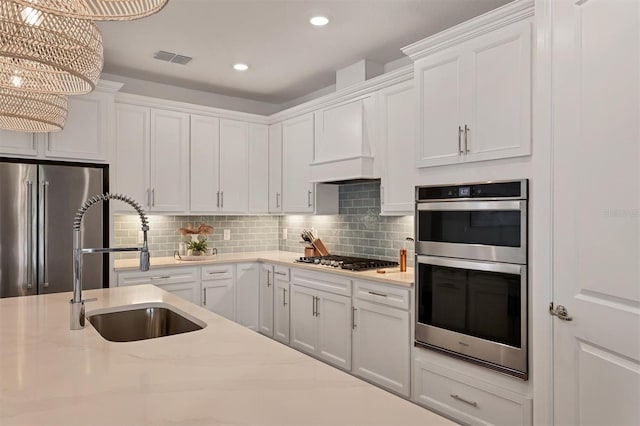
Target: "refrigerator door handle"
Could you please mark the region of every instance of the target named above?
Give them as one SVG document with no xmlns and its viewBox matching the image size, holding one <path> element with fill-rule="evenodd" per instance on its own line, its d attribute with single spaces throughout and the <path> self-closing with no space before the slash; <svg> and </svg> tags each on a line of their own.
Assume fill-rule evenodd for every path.
<svg viewBox="0 0 640 426">
<path fill-rule="evenodd" d="M 33 210 L 33 183 L 30 181 L 26 181 L 27 218 L 26 236 L 27 244 L 27 279 L 26 286 L 28 290 L 33 288 L 34 269 L 33 260 Z"/>
<path fill-rule="evenodd" d="M 42 254 L 43 274 L 43 288 L 49 288 L 48 275 L 48 260 L 47 262 L 48 244 L 47 228 L 48 218 L 48 190 L 49 182 L 45 180 L 42 184 L 42 198 L 43 202 L 42 229 L 43 255 Z"/>
</svg>

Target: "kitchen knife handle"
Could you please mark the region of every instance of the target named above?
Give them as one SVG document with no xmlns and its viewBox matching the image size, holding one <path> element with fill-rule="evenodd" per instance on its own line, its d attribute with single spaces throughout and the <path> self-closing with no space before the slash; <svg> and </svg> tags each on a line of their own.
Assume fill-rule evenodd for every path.
<svg viewBox="0 0 640 426">
<path fill-rule="evenodd" d="M 43 231 L 43 258 L 42 260 L 44 272 L 43 273 L 43 287 L 47 289 L 49 285 L 48 280 L 48 263 L 47 259 L 48 245 L 48 234 L 47 230 L 48 214 L 48 191 L 49 181 L 42 182 L 43 200 L 43 225 L 42 223 Z"/>
<path fill-rule="evenodd" d="M 28 267 L 27 276 L 27 281 L 26 285 L 27 289 L 31 289 L 33 286 L 33 220 L 33 198 L 32 200 L 33 192 L 33 183 L 30 181 L 26 181 L 26 185 L 27 213 L 27 226 L 26 228 L 28 253 L 27 254 L 27 263 Z"/>
</svg>

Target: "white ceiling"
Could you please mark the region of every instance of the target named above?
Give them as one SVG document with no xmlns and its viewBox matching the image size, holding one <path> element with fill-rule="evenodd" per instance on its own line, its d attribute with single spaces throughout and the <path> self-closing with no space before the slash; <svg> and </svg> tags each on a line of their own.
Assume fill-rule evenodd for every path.
<svg viewBox="0 0 640 426">
<path fill-rule="evenodd" d="M 505 0 L 171 0 L 159 14 L 137 21 L 99 23 L 105 46 L 105 72 L 189 88 L 279 104 L 335 83 L 335 71 L 364 58 L 385 64 L 402 57 L 400 48 L 428 36 L 509 2 Z M 193 61 L 185 66 L 154 60 L 152 55 L 159 49 L 193 57 Z M 326 27 L 312 27 L 307 20 L 316 13 L 330 16 L 331 22 Z M 250 69 L 242 74 L 233 70 L 232 65 L 237 62 L 249 63 Z"/>
</svg>

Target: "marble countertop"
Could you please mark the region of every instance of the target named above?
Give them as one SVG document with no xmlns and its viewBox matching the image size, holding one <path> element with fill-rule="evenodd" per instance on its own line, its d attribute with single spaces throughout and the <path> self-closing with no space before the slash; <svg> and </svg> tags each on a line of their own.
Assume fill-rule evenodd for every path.
<svg viewBox="0 0 640 426">
<path fill-rule="evenodd" d="M 115 343 L 104 340 L 90 324 L 83 330 L 69 331 L 69 293 L 0 299 L 0 425 L 346 425 L 450 425 L 454 423 L 442 417 L 190 303 L 151 285 L 84 291 L 84 298 L 97 297 L 97 301 L 87 303 L 87 311 L 136 303 L 159 302 L 167 303 L 207 324 L 203 330 L 178 335 L 127 343 Z"/>
<path fill-rule="evenodd" d="M 298 253 L 282 251 L 266 251 L 262 252 L 219 254 L 210 259 L 199 261 L 182 261 L 169 257 L 151 257 L 151 269 L 158 268 L 180 266 L 197 266 L 220 263 L 263 262 L 330 273 L 347 276 L 353 279 L 360 279 L 379 282 L 407 287 L 412 287 L 414 280 L 414 268 L 407 268 L 407 272 L 400 272 L 399 267 L 391 268 L 384 268 L 385 274 L 376 273 L 376 270 L 361 271 L 357 272 L 309 264 L 294 262 L 302 255 Z M 114 271 L 139 270 L 139 258 L 115 260 Z"/>
</svg>

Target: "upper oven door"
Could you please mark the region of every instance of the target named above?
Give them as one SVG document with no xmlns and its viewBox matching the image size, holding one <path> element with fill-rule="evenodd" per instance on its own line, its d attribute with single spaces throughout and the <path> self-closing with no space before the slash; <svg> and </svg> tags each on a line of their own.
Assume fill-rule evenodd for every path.
<svg viewBox="0 0 640 426">
<path fill-rule="evenodd" d="M 420 254 L 510 263 L 525 264 L 527 260 L 527 200 L 517 200 L 515 201 L 459 201 L 418 203 L 416 210 L 416 252 Z"/>
</svg>

